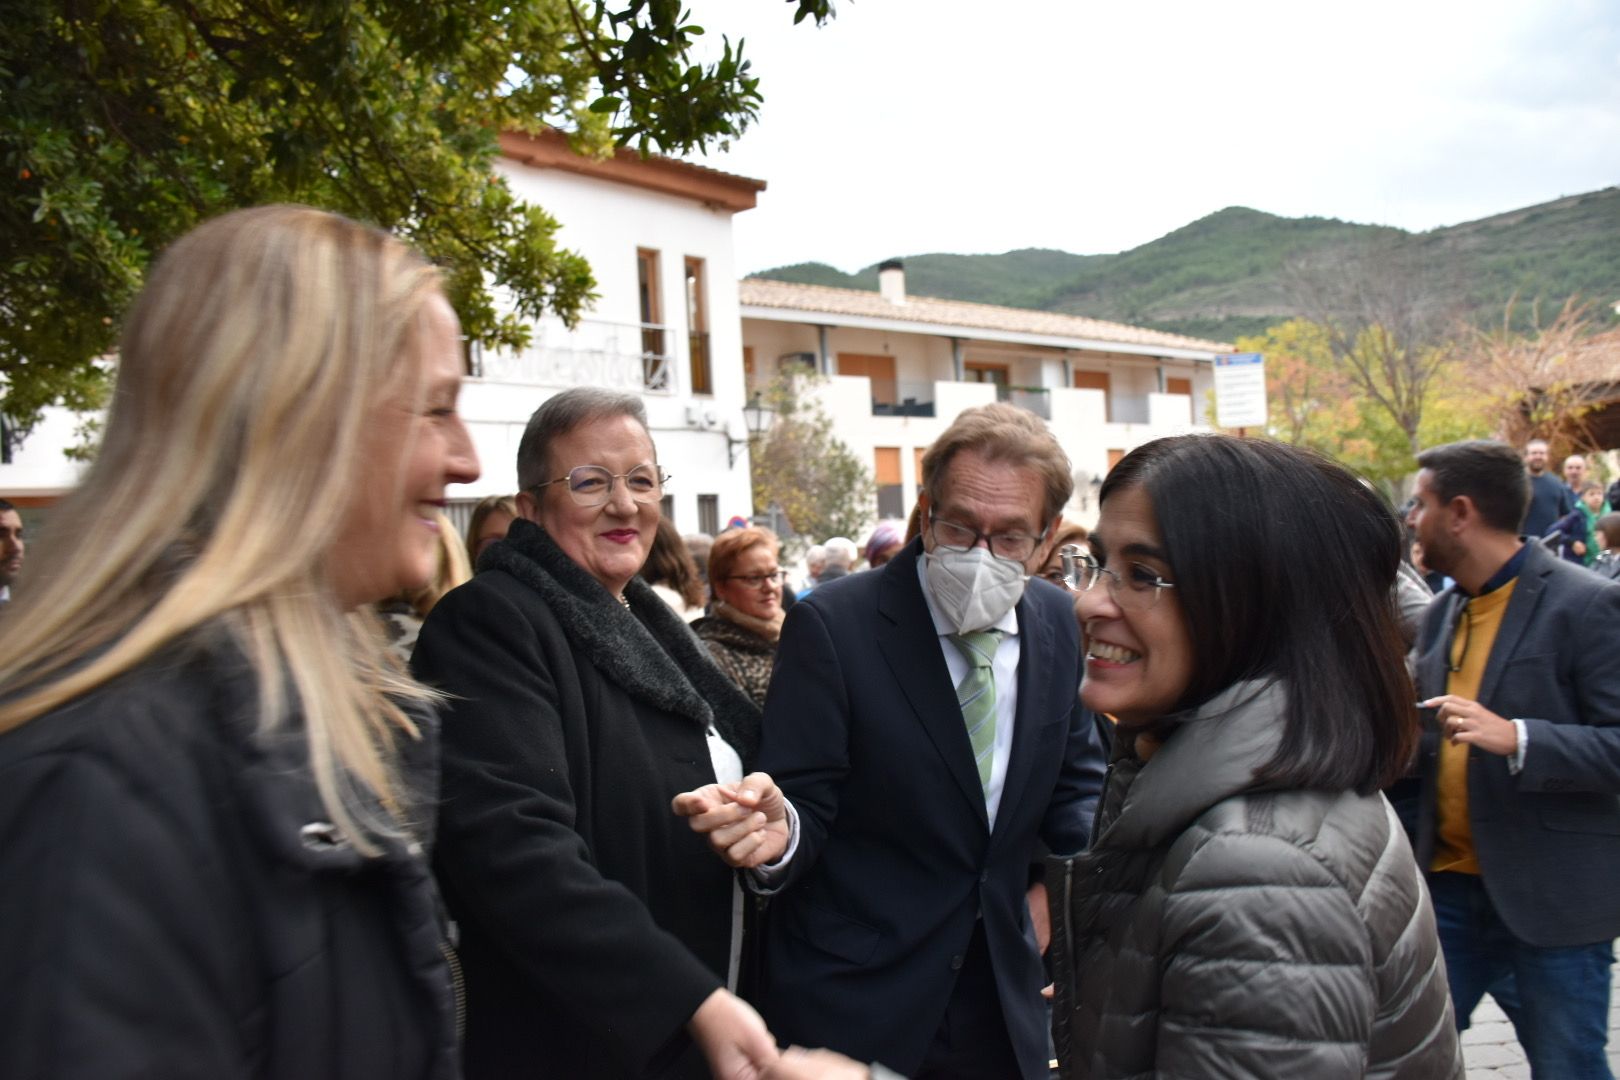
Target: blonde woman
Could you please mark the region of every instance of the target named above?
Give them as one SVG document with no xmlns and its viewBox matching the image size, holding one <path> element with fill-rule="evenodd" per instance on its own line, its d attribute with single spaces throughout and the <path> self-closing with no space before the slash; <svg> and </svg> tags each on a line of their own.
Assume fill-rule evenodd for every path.
<svg viewBox="0 0 1620 1080">
<path fill-rule="evenodd" d="M 354 611 L 431 575 L 446 484 L 476 479 L 478 462 L 455 407 L 462 369 L 456 320 L 430 267 L 390 236 L 318 210 L 280 206 L 229 213 L 184 236 L 157 262 L 124 330 L 115 400 L 98 460 L 80 488 L 54 512 L 30 585 L 0 626 L 0 1065 L 0 1075 L 38 1077 L 453 1077 L 457 1072 L 454 992 L 425 854 L 436 786 L 428 694 L 385 658 L 377 620 Z"/>
</svg>

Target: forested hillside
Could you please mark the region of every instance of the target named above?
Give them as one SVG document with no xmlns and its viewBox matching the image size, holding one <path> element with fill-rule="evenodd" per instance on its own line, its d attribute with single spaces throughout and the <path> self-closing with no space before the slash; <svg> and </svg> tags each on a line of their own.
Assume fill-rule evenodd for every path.
<svg viewBox="0 0 1620 1080">
<path fill-rule="evenodd" d="M 1544 320 L 1572 293 L 1608 306 L 1620 297 L 1620 190 L 1618 186 L 1422 233 L 1321 218 L 1286 218 L 1242 207 L 1226 208 L 1130 251 L 1105 255 L 1076 255 L 1053 250 L 1027 249 L 996 255 L 925 254 L 904 256 L 908 291 L 917 294 L 1089 315 L 1227 341 L 1294 317 L 1314 315 L 1301 282 L 1351 260 L 1412 279 L 1434 294 L 1436 301 L 1481 324 L 1500 320 L 1507 301 L 1518 294 L 1517 321 L 1528 321 L 1538 303 Z M 876 265 L 849 275 L 825 264 L 808 263 L 762 271 L 759 276 L 791 281 L 876 290 Z"/>
</svg>

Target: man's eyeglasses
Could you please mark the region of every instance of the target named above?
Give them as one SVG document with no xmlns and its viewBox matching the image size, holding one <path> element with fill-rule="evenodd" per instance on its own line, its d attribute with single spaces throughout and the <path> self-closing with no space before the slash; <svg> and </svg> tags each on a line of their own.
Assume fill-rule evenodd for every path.
<svg viewBox="0 0 1620 1080">
<path fill-rule="evenodd" d="M 951 551 L 968 551 L 981 540 L 985 540 L 992 555 L 1005 560 L 1022 563 L 1028 560 L 1046 534 L 1035 535 L 1019 532 L 987 534 L 929 513 L 929 522 L 936 545 Z"/>
<path fill-rule="evenodd" d="M 750 588 L 759 589 L 778 586 L 783 583 L 786 571 L 780 570 L 764 574 L 742 575 L 728 575 L 726 580 L 741 583 Z"/>
<path fill-rule="evenodd" d="M 1152 607 L 1157 601 L 1161 592 L 1176 586 L 1143 564 L 1132 563 L 1124 575 L 1105 567 L 1087 551 L 1077 545 L 1067 545 L 1061 549 L 1060 554 L 1068 587 L 1077 592 L 1090 591 L 1100 579 L 1106 578 L 1110 595 L 1119 608 L 1130 610 L 1144 610 Z"/>
<path fill-rule="evenodd" d="M 628 493 L 633 501 L 643 504 L 659 502 L 665 486 L 671 478 L 654 466 L 646 465 L 637 466 L 624 474 L 613 474 L 605 467 L 594 465 L 584 465 L 572 469 L 566 476 L 534 485 L 533 490 L 537 492 L 551 484 L 566 483 L 569 495 L 575 504 L 584 507 L 594 507 L 606 504 L 610 500 L 614 480 L 622 480 Z"/>
</svg>

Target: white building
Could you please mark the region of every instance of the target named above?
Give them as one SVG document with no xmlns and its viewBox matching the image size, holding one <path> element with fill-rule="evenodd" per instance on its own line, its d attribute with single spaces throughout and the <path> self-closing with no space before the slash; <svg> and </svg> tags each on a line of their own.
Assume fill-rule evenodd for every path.
<svg viewBox="0 0 1620 1080">
<path fill-rule="evenodd" d="M 879 293 L 748 278 L 740 285 L 744 362 L 751 390 L 764 385 L 778 372 L 798 365 L 830 377 L 817 391 L 839 438 L 872 467 L 878 486 L 878 517 L 905 518 L 916 498 L 923 452 L 964 407 L 1008 400 L 1048 420 L 1076 471 L 1076 495 L 1066 515 L 1089 526 L 1095 522 L 1094 489 L 1108 469 L 1135 446 L 1168 434 L 1205 430 L 1206 401 L 1213 385 L 1212 362 L 1228 345 L 1089 318 L 906 295 L 903 266 L 896 260 L 881 268 Z"/>
<path fill-rule="evenodd" d="M 730 519 L 754 513 L 743 406 L 778 370 L 800 364 L 831 376 L 819 391 L 838 437 L 871 465 L 880 488 L 873 516 L 904 517 L 915 499 L 922 452 L 963 408 L 1003 398 L 1048 419 L 1075 466 L 1078 483 L 1070 514 L 1088 525 L 1095 516 L 1093 485 L 1130 448 L 1162 435 L 1202 428 L 1212 360 L 1226 345 L 1086 318 L 905 295 L 903 271 L 896 262 L 883 272 L 880 294 L 750 279 L 734 284 L 732 216 L 753 207 L 765 183 L 666 158 L 643 158 L 628 149 L 601 161 L 576 156 L 560 133 L 502 135 L 498 169 L 522 200 L 542 207 L 559 222 L 558 243 L 585 256 L 597 279 L 598 299 L 573 330 L 549 315 L 535 326 L 532 344 L 520 353 L 473 350 L 461 406 L 484 467 L 480 481 L 451 489 L 452 513 L 462 527 L 472 504 L 485 495 L 516 492 L 516 449 L 529 416 L 549 395 L 581 384 L 623 389 L 643 396 L 662 465 L 672 476 L 665 508 L 682 531 L 718 532 Z M 45 506 L 76 483 L 82 467 L 64 458 L 80 418 L 55 408 L 0 471 L 0 495 L 26 506 Z"/>
<path fill-rule="evenodd" d="M 765 183 L 666 158 L 643 159 L 629 150 L 599 162 L 573 154 L 560 133 L 502 135 L 498 171 L 523 200 L 546 209 L 559 223 L 558 243 L 586 257 L 596 278 L 598 299 L 572 331 L 554 316 L 536 324 L 531 345 L 520 353 L 475 350 L 460 403 L 483 465 L 479 482 L 450 489 L 451 514 L 464 529 L 471 505 L 486 494 L 512 494 L 517 488 L 515 456 L 527 419 L 544 400 L 562 389 L 582 385 L 618 388 L 642 395 L 663 468 L 672 475 L 665 508 L 682 531 L 717 532 L 731 518 L 753 512 L 746 439 L 740 323 L 732 251 L 732 215 L 752 207 Z M 64 457 L 81 417 L 51 408 L 40 425 L 0 470 L 0 495 L 26 506 L 46 506 L 75 485 L 84 467 Z"/>
<path fill-rule="evenodd" d="M 559 132 L 538 135 L 504 134 L 497 169 L 522 200 L 542 207 L 559 221 L 558 243 L 584 256 L 596 277 L 599 298 L 572 331 L 552 315 L 536 324 L 531 346 L 520 353 L 486 351 L 474 356 L 473 374 L 463 389 L 462 410 L 480 454 L 484 476 L 453 494 L 461 512 L 483 494 L 516 492 L 515 454 L 527 419 L 545 399 L 562 389 L 585 384 L 636 392 L 644 398 L 661 465 L 672 477 L 665 508 L 682 531 L 718 532 L 731 517 L 752 515 L 752 498 L 743 409 L 744 390 L 740 326 L 732 251 L 732 215 L 753 207 L 765 183 L 666 158 L 643 158 L 628 149 L 600 162 L 573 154 Z"/>
</svg>

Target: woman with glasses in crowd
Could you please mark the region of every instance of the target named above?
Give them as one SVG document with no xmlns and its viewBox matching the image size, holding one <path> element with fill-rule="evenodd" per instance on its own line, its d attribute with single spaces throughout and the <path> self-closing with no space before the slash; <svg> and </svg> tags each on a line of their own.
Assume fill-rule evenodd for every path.
<svg viewBox="0 0 1620 1080">
<path fill-rule="evenodd" d="M 385 654 L 380 623 L 361 607 L 426 582 L 433 572 L 447 484 L 475 481 L 478 461 L 456 408 L 462 373 L 459 325 L 431 267 L 388 234 L 309 207 L 274 206 L 225 214 L 178 240 L 154 265 L 124 327 L 113 404 L 98 457 L 79 488 L 53 510 L 28 589 L 0 624 L 0 1076 L 17 1077 L 443 1078 L 459 1076 L 451 964 L 427 859 L 436 797 L 433 698 Z M 314 544 L 288 545 L 289 523 Z"/>
<path fill-rule="evenodd" d="M 772 532 L 757 527 L 729 530 L 716 538 L 710 556 L 711 614 L 693 623 L 693 630 L 704 641 L 718 666 L 762 709 L 784 618 L 782 602 L 783 573 L 779 564 L 779 543 Z"/>
<path fill-rule="evenodd" d="M 518 449 L 519 517 L 481 559 L 481 573 L 437 603 L 421 631 L 412 664 L 419 679 L 445 692 L 440 831 L 435 861 L 450 913 L 458 925 L 468 998 L 464 1064 L 468 1077 L 690 1077 L 741 1076 L 776 1057 L 775 1045 L 755 1012 L 726 989 L 738 967 L 741 903 L 730 872 L 668 807 L 675 794 L 708 784 L 740 782 L 757 746 L 759 711 L 715 666 L 686 625 L 638 574 L 647 558 L 660 517 L 665 481 L 638 396 L 578 387 L 552 397 L 534 412 Z"/>
<path fill-rule="evenodd" d="M 1055 862 L 1046 880 L 1054 905 L 1055 1038 L 1066 1076 L 1192 1076 L 1461 1078 L 1462 1068 L 1431 906 L 1403 830 L 1379 790 L 1404 771 L 1418 730 L 1391 590 L 1400 558 L 1401 526 L 1376 494 L 1344 468 L 1300 449 L 1255 439 L 1186 435 L 1152 442 L 1127 455 L 1107 476 L 1088 553 L 1070 555 L 1086 651 L 1082 701 L 1117 720 L 1116 750 L 1088 851 Z"/>
</svg>

